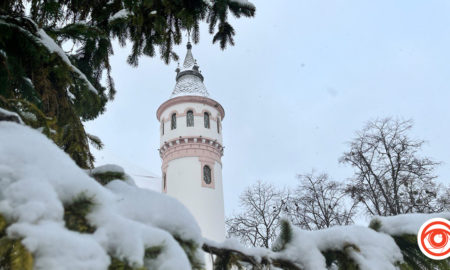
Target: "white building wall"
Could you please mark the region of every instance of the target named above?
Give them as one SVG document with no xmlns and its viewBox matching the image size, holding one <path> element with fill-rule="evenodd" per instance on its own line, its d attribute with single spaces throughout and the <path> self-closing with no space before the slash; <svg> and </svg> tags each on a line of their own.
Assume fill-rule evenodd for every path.
<svg viewBox="0 0 450 270">
<path fill-rule="evenodd" d="M 174 197 L 183 203 L 191 212 L 200 226 L 204 237 L 216 241 L 225 241 L 224 201 L 223 196 L 222 171 L 221 163 L 215 162 L 213 170 L 213 175 L 215 183 L 215 188 L 202 187 L 202 180 L 201 176 L 202 168 L 198 157 L 183 157 L 185 158 L 176 159 L 169 162 L 166 172 L 167 182 L 167 194 Z"/>
</svg>

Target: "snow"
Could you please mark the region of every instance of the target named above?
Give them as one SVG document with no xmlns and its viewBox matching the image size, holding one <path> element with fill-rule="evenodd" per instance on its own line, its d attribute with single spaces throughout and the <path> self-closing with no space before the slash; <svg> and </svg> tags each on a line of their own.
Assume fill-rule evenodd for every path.
<svg viewBox="0 0 450 270">
<path fill-rule="evenodd" d="M 450 212 L 442 212 L 444 213 L 422 214 L 423 213 L 404 214 L 395 216 L 385 217 L 377 216 L 372 219 L 372 223 L 378 221 L 381 225 L 379 231 L 395 236 L 399 236 L 405 234 L 411 234 L 416 235 L 423 223 L 430 219 L 435 218 L 444 218 L 450 221 Z"/>
<path fill-rule="evenodd" d="M 121 180 L 133 186 L 137 186 L 134 180 L 127 174 L 125 172 L 123 168 L 117 165 L 113 164 L 107 164 L 105 165 L 99 166 L 91 170 L 87 170 L 88 174 L 95 177 L 97 175 L 107 173 L 115 173 L 122 174 L 122 177 L 115 179 L 116 180 Z"/>
<path fill-rule="evenodd" d="M 133 175 L 133 179 L 136 185 L 141 188 L 150 190 L 161 193 L 161 178 L 156 178 L 148 176 L 142 175 L 137 175 L 139 176 Z"/>
<path fill-rule="evenodd" d="M 162 180 L 160 176 L 145 169 L 141 167 L 134 162 L 132 162 L 122 157 L 119 157 L 112 152 L 112 150 L 108 149 L 108 146 L 106 146 L 100 150 L 94 148 L 90 150 L 95 157 L 95 166 L 99 167 L 106 164 L 117 164 L 124 169 L 127 174 L 132 178 L 134 182 L 138 187 L 158 192 L 161 192 L 161 186 Z"/>
<path fill-rule="evenodd" d="M 101 141 L 101 140 L 98 136 L 90 134 L 88 134 L 89 138 L 91 138 L 93 140 L 97 141 Z"/>
<path fill-rule="evenodd" d="M 67 89 L 67 93 L 71 101 L 75 100 L 76 98 L 74 94 L 68 90 Z"/>
<path fill-rule="evenodd" d="M 179 236 L 183 239 L 190 239 L 197 243 L 203 243 L 201 235 L 200 228 L 191 214 L 187 211 L 180 211 L 179 208 L 185 208 L 177 200 L 171 197 L 151 191 L 134 187 L 121 181 L 114 181 L 105 186 L 116 194 L 120 195 L 120 201 L 115 205 L 121 214 L 135 221 L 141 222 L 145 224 L 152 224 L 159 228 L 163 228 L 173 235 Z"/>
<path fill-rule="evenodd" d="M 33 121 L 37 121 L 37 119 L 36 115 L 30 112 L 21 112 L 22 117 L 29 120 Z"/>
<path fill-rule="evenodd" d="M 189 71 L 189 73 L 184 74 L 177 78 L 176 84 L 170 98 L 173 98 L 181 96 L 196 96 L 209 97 L 209 94 L 204 84 L 199 71 L 198 70 L 194 70 L 194 66 L 196 62 L 193 56 L 191 49 L 188 49 L 183 64 L 182 68 L 179 72 Z"/>
<path fill-rule="evenodd" d="M 23 124 L 23 122 L 21 118 L 17 113 L 13 112 L 0 108 L 0 115 L 4 115 L 13 117 L 18 119 L 21 124 Z"/>
<path fill-rule="evenodd" d="M 254 8 L 255 7 L 253 3 L 252 3 L 247 0 L 230 0 L 233 2 L 240 3 L 238 4 L 249 6 Z"/>
<path fill-rule="evenodd" d="M 110 22 L 117 19 L 122 19 L 127 18 L 130 14 L 131 16 L 131 12 L 127 11 L 129 10 L 123 9 L 119 11 L 112 16 L 110 17 L 108 21 Z"/>
<path fill-rule="evenodd" d="M 27 77 L 23 77 L 23 78 L 30 86 L 34 87 L 34 85 L 31 80 L 31 79 Z"/>
<path fill-rule="evenodd" d="M 90 270 L 105 269 L 105 265 L 109 265 L 110 259 L 106 252 L 96 240 L 86 234 L 70 231 L 65 228 L 63 224 L 51 221 L 43 221 L 37 224 L 21 223 L 13 225 L 8 231 L 10 235 L 21 237 L 27 235 L 22 242 L 34 256 L 35 264 L 34 269 L 60 269 L 64 265 L 64 269 L 71 270 L 83 269 Z M 51 253 L 54 257 L 47 256 Z"/>
<path fill-rule="evenodd" d="M 195 64 L 196 62 L 193 56 L 192 51 L 191 49 L 188 49 L 186 54 L 185 59 L 183 63 L 183 67 L 182 71 L 185 70 L 191 70 Z M 190 43 L 188 43 L 188 46 L 190 46 Z"/>
<path fill-rule="evenodd" d="M 347 253 L 350 258 L 356 263 L 361 270 L 395 270 L 398 263 L 403 261 L 403 257 L 401 251 L 392 237 L 386 234 L 366 227 L 352 225 L 354 226 L 336 226 L 331 228 L 315 231 L 306 231 L 296 227 L 291 226 L 292 230 L 292 238 L 283 250 L 277 252 L 262 248 L 247 248 L 240 244 L 237 240 L 228 239 L 220 244 L 210 240 L 204 239 L 204 243 L 210 246 L 223 249 L 235 250 L 255 259 L 257 262 L 277 260 L 287 260 L 292 262 L 300 268 L 306 270 L 318 270 L 337 269 L 335 265 L 327 269 L 326 260 L 322 253 L 329 251 L 341 251 Z"/>
<path fill-rule="evenodd" d="M 212 6 L 213 4 L 212 0 L 203 0 L 203 2 L 209 6 Z"/>
<path fill-rule="evenodd" d="M 9 237 L 20 238 L 23 244 L 33 253 L 35 269 L 107 269 L 110 260 L 107 254 L 111 254 L 136 266 L 151 266 L 157 269 L 191 269 L 187 256 L 174 238 L 176 236 L 186 241 L 192 241 L 201 247 L 203 241 L 199 227 L 192 216 L 183 205 L 176 200 L 165 195 L 139 188 L 122 181 L 113 181 L 104 187 L 91 178 L 72 161 L 69 156 L 36 130 L 10 122 L 0 122 L 0 188 L 0 213 L 13 224 L 6 229 Z M 67 229 L 64 225 L 64 204 L 72 202 L 81 193 L 94 200 L 94 206 L 87 219 L 97 230 L 92 234 L 81 234 Z M 154 246 L 163 246 L 161 253 L 156 259 L 144 261 L 145 249 Z M 203 256 L 198 252 L 197 259 L 202 262 Z"/>
<path fill-rule="evenodd" d="M 77 67 L 73 66 L 66 54 L 58 44 L 50 37 L 47 34 L 43 29 L 38 29 L 37 34 L 39 35 L 41 44 L 42 44 L 51 52 L 53 52 L 59 55 L 62 60 L 69 66 L 70 66 L 73 71 L 83 80 L 91 91 L 97 94 L 98 94 L 98 92 L 95 88 L 90 82 L 85 75 L 85 74 L 80 71 Z"/>
<path fill-rule="evenodd" d="M 326 264 L 325 257 L 320 253 L 328 250 L 339 250 L 347 252 L 361 270 L 377 270 L 381 269 L 388 270 L 393 270 L 397 269 L 395 264 L 403 260 L 402 254 L 395 242 L 389 235 L 377 232 L 369 228 L 360 226 L 338 226 L 330 228 L 316 231 L 305 231 L 293 226 L 293 239 L 279 255 L 282 258 L 290 259 L 307 270 L 326 270 Z"/>
<path fill-rule="evenodd" d="M 256 247 L 246 247 L 240 243 L 237 239 L 233 238 L 229 238 L 224 241 L 220 243 L 207 239 L 203 239 L 203 242 L 208 245 L 216 248 L 234 250 L 250 256 L 253 257 L 259 264 L 262 260 L 262 258 L 269 258 L 277 256 L 274 252 L 269 249 Z"/>
<path fill-rule="evenodd" d="M 96 174 L 100 174 L 108 172 L 119 173 L 124 174 L 125 172 L 123 168 L 117 165 L 113 164 L 107 164 L 95 168 L 91 170 L 91 174 L 95 175 Z"/>
<path fill-rule="evenodd" d="M 209 94 L 205 86 L 202 81 L 199 77 L 194 75 L 187 74 L 182 76 L 178 79 L 174 89 L 172 93 L 171 98 L 172 98 L 180 96 L 193 96 L 191 95 L 198 96 L 209 97 Z"/>
</svg>

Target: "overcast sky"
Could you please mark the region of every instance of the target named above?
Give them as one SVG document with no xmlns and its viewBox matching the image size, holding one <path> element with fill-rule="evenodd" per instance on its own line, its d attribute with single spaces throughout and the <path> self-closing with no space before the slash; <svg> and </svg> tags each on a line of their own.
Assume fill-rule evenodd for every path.
<svg viewBox="0 0 450 270">
<path fill-rule="evenodd" d="M 205 84 L 212 98 L 220 102 L 225 109 L 226 115 L 223 124 L 225 154 L 223 158 L 225 208 L 227 216 L 238 208 L 239 194 L 249 185 L 259 180 L 267 181 L 279 186 L 295 186 L 296 174 L 309 172 L 313 169 L 328 172 L 334 179 L 343 181 L 352 176 L 352 169 L 338 163 L 338 159 L 347 148 L 346 144 L 367 121 L 380 117 L 390 116 L 415 120 L 412 137 L 427 140 L 422 153 L 444 163 L 436 171 L 441 182 L 450 182 L 450 0 L 282 0 L 278 1 L 252 0 L 258 9 L 254 19 L 239 19 L 233 23 L 236 30 L 235 46 L 222 51 L 211 43 L 212 38 L 203 24 L 200 43 L 193 46 L 193 53 L 205 78 Z M 139 68 L 133 68 L 125 63 L 129 49 L 115 46 L 115 54 L 111 59 L 113 74 L 118 92 L 114 101 L 107 106 L 107 111 L 97 119 L 86 124 L 87 130 L 101 138 L 109 152 L 159 175 L 161 163 L 157 150 L 159 146 L 159 125 L 155 113 L 160 104 L 169 98 L 175 84 L 175 63 L 166 66 L 159 58 L 141 58 Z M 184 44 L 175 49 L 183 60 L 186 50 Z"/>
</svg>

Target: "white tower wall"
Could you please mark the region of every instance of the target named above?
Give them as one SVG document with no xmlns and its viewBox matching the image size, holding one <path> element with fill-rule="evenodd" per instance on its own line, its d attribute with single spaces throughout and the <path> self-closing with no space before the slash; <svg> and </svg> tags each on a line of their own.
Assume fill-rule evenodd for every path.
<svg viewBox="0 0 450 270">
<path fill-rule="evenodd" d="M 194 96 L 183 96 L 170 99 L 161 105 L 157 112 L 157 116 L 161 124 L 161 139 L 160 154 L 163 160 L 162 169 L 163 180 L 162 185 L 162 191 L 182 202 L 193 214 L 200 226 L 204 237 L 217 241 L 223 241 L 225 237 L 224 207 L 221 158 L 223 152 L 221 127 L 217 128 L 218 123 L 224 116 L 224 111 L 221 105 L 209 98 Z M 211 170 L 211 182 L 206 184 L 204 176 L 204 166 L 208 166 Z M 186 115 L 188 111 L 192 111 L 194 115 L 194 126 L 187 126 Z M 210 121 L 209 128 L 205 127 L 204 112 L 209 113 Z M 176 127 L 172 129 L 171 123 L 174 112 L 176 116 Z"/>
<path fill-rule="evenodd" d="M 166 169 L 167 185 L 167 194 L 176 198 L 182 202 L 191 212 L 196 219 L 202 230 L 202 234 L 205 238 L 217 241 L 223 241 L 225 238 L 224 204 L 223 199 L 222 176 L 221 172 L 222 168 L 220 163 L 214 161 L 213 175 L 214 173 L 215 188 L 211 188 L 203 187 L 201 183 L 201 162 L 198 157 L 186 157 L 170 161 Z"/>
</svg>

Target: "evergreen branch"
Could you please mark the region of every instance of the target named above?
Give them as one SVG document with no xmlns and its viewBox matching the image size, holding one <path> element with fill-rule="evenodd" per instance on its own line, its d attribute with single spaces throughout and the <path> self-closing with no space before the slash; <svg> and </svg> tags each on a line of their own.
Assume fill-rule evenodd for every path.
<svg viewBox="0 0 450 270">
<path fill-rule="evenodd" d="M 82 193 L 75 197 L 71 203 L 64 204 L 64 216 L 65 226 L 70 230 L 76 231 L 84 233 L 92 233 L 95 231 L 95 227 L 90 224 L 86 217 L 91 211 L 94 206 L 93 198 L 88 197 L 86 194 Z"/>
<path fill-rule="evenodd" d="M 272 265 L 283 269 L 294 270 L 301 270 L 303 269 L 293 262 L 287 259 L 278 257 L 276 253 L 271 252 L 268 250 L 269 255 L 265 257 L 260 257 L 252 254 L 248 254 L 242 251 L 231 248 L 227 248 L 215 246 L 211 243 L 203 243 L 202 249 L 206 252 L 214 255 L 220 258 L 224 258 L 228 257 L 233 256 L 236 261 L 251 264 L 255 270 L 260 270 L 265 269 L 265 266 Z M 228 261 L 227 259 L 223 261 Z"/>
<path fill-rule="evenodd" d="M 86 134 L 88 139 L 92 146 L 93 145 L 96 149 L 100 150 L 102 149 L 104 145 L 100 138 L 91 134 L 87 133 Z"/>
</svg>

